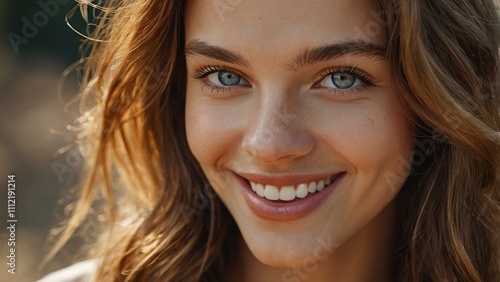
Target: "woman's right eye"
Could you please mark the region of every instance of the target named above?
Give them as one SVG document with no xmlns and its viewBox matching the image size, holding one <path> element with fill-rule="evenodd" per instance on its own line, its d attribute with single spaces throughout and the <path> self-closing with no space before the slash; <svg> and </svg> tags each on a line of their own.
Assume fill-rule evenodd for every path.
<svg viewBox="0 0 500 282">
<path fill-rule="evenodd" d="M 249 85 L 248 81 L 247 81 L 239 75 L 229 71 L 220 70 L 222 71 L 217 71 L 210 74 L 206 76 L 208 80 L 209 81 L 214 84 L 214 85 L 223 87 L 228 86 L 234 86 L 241 85 L 245 86 Z"/>
</svg>

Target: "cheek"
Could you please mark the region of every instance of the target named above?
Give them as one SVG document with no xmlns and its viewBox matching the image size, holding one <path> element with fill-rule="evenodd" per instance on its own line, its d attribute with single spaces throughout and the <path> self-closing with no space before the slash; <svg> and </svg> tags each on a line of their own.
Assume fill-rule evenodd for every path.
<svg viewBox="0 0 500 282">
<path fill-rule="evenodd" d="M 194 105 L 190 106 L 187 102 L 186 113 L 186 132 L 188 144 L 191 151 L 195 157 L 202 165 L 212 158 L 213 160 L 213 151 L 210 149 L 217 144 L 217 138 L 218 134 L 213 131 L 223 130 L 218 127 L 216 123 L 214 125 L 214 117 Z"/>
<path fill-rule="evenodd" d="M 235 149 L 238 143 L 237 136 L 243 117 L 241 113 L 237 107 L 223 107 L 222 102 L 220 106 L 217 101 L 204 101 L 203 98 L 192 97 L 188 94 L 186 101 L 186 133 L 189 146 L 193 154 L 204 170 L 210 167 L 216 166 L 220 156 L 223 156 L 225 152 Z"/>
<path fill-rule="evenodd" d="M 332 146 L 337 152 L 341 156 L 353 167 L 357 174 L 363 174 L 375 176 L 383 174 L 388 171 L 395 171 L 402 159 L 408 160 L 413 148 L 413 128 L 404 110 L 396 102 L 388 103 L 367 104 L 361 109 L 357 108 L 356 110 L 348 109 L 344 115 L 345 119 L 338 121 L 334 131 L 330 135 Z"/>
<path fill-rule="evenodd" d="M 237 154 L 241 143 L 241 134 L 244 122 L 248 113 L 248 107 L 242 107 L 240 103 L 233 103 L 229 107 L 226 101 L 219 101 L 209 100 L 205 98 L 199 93 L 188 93 L 186 101 L 186 134 L 189 147 L 215 192 L 232 212 L 238 209 L 230 207 L 231 201 L 227 200 L 237 198 L 236 189 L 226 189 L 235 183 L 232 182 L 233 176 L 227 168 L 237 168 L 240 164 L 230 157 Z"/>
</svg>

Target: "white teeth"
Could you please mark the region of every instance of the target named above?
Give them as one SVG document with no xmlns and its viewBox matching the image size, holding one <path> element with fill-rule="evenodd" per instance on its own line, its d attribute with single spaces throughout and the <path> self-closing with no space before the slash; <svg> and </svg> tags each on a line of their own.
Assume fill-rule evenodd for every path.
<svg viewBox="0 0 500 282">
<path fill-rule="evenodd" d="M 324 182 L 326 187 L 328 185 L 331 183 L 331 177 L 327 177 Z"/>
<path fill-rule="evenodd" d="M 296 195 L 295 194 L 295 187 L 293 186 L 283 186 L 280 190 L 279 195 L 279 199 L 285 201 L 290 201 L 294 199 L 295 199 Z"/>
<path fill-rule="evenodd" d="M 263 185 L 259 183 L 256 186 L 256 192 L 260 197 L 264 197 L 265 195 L 265 190 Z"/>
<path fill-rule="evenodd" d="M 317 186 L 316 190 L 317 188 L 317 191 L 322 191 L 324 189 L 325 185 L 325 184 L 324 180 L 322 180 L 318 182 Z"/>
<path fill-rule="evenodd" d="M 294 185 L 288 185 L 280 187 L 278 186 L 266 184 L 266 185 L 250 181 L 251 188 L 258 195 L 272 201 L 280 200 L 285 201 L 291 201 L 297 198 L 305 198 L 310 193 L 314 193 L 322 191 L 325 187 L 332 183 L 333 176 L 330 176 L 317 182 L 313 181 L 309 183 L 302 183 L 295 187 Z"/>
<path fill-rule="evenodd" d="M 269 200 L 279 200 L 280 198 L 280 193 L 277 186 L 271 185 L 266 185 L 265 188 L 265 198 Z"/>
<path fill-rule="evenodd" d="M 312 181 L 314 182 L 310 182 L 308 187 L 308 191 L 309 193 L 313 193 L 317 191 L 316 186 L 317 188 L 317 186 L 316 182 Z"/>
<path fill-rule="evenodd" d="M 295 194 L 297 198 L 302 198 L 306 197 L 309 191 L 308 190 L 308 185 L 304 183 L 298 185 L 297 190 L 296 188 Z"/>
</svg>

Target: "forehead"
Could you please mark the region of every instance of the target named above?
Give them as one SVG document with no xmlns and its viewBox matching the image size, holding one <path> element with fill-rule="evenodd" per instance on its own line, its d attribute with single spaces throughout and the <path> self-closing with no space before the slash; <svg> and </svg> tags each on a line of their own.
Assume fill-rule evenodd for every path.
<svg viewBox="0 0 500 282">
<path fill-rule="evenodd" d="M 258 49 L 268 52 L 274 50 L 282 52 L 299 48 L 304 48 L 350 40 L 364 40 L 380 45 L 384 45 L 384 35 L 381 23 L 377 21 L 377 13 L 373 0 L 225 0 L 192 0 L 188 2 L 185 19 L 186 29 L 186 42 L 198 39 L 233 49 L 244 50 Z"/>
</svg>

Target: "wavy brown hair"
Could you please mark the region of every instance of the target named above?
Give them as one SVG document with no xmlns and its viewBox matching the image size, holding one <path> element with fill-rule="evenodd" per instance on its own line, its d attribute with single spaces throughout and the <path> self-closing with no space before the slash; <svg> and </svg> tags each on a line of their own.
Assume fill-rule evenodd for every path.
<svg viewBox="0 0 500 282">
<path fill-rule="evenodd" d="M 419 118 L 416 123 L 425 137 L 433 134 L 433 153 L 421 166 L 415 167 L 402 192 L 401 201 L 403 236 L 399 269 L 400 276 L 403 281 L 499 281 L 499 226 L 500 160 L 499 39 L 499 28 L 498 12 L 492 1 L 448 1 L 379 1 L 383 11 L 393 11 L 384 15 L 387 26 L 389 58 L 392 71 L 406 103 Z"/>
<path fill-rule="evenodd" d="M 83 11 L 87 11 L 87 5 L 99 12 L 97 26 L 84 46 L 85 68 L 81 93 L 81 117 L 78 121 L 80 129 L 78 141 L 87 160 L 79 200 L 54 251 L 61 247 L 90 214 L 101 214 L 103 238 L 95 243 L 93 256 L 99 258 L 96 281 L 223 281 L 231 259 L 230 247 L 238 231 L 229 213 L 208 185 L 206 179 L 189 150 L 185 134 L 184 106 L 186 73 L 184 52 L 184 1 L 150 0 L 107 1 L 106 7 L 97 6 L 90 2 L 82 3 Z M 419 132 L 417 144 L 424 144 L 424 149 L 416 147 L 414 157 L 420 151 L 425 153 L 422 160 L 413 159 L 412 170 L 399 196 L 401 215 L 401 241 L 395 260 L 395 276 L 404 281 L 500 281 L 499 259 L 500 179 L 499 17 L 493 0 L 437 0 L 433 1 L 375 0 L 378 9 L 372 15 L 385 32 L 391 72 L 400 91 L 401 102 L 408 106 L 416 117 L 414 123 Z"/>
</svg>

